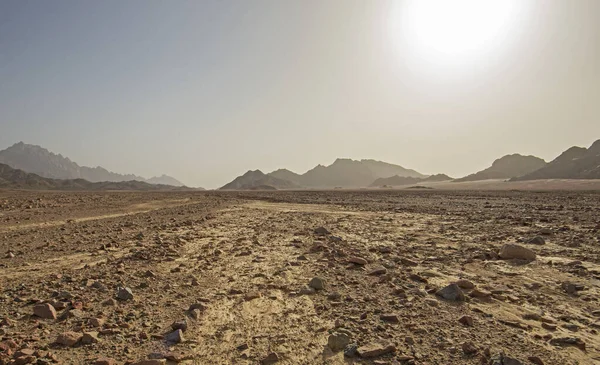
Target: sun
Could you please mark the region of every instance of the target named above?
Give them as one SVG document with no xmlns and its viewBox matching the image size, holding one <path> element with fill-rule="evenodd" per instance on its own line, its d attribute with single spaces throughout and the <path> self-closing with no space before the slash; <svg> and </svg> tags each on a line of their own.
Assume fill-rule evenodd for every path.
<svg viewBox="0 0 600 365">
<path fill-rule="evenodd" d="M 392 19 L 393 31 L 400 40 L 425 57 L 449 62 L 472 57 L 500 47 L 509 39 L 518 19 L 524 10 L 524 0 L 408 0 L 399 3 Z"/>
</svg>

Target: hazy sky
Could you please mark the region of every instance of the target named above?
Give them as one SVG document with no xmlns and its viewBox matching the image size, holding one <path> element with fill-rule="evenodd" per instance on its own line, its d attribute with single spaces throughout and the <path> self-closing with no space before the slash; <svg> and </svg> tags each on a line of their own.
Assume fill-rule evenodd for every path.
<svg viewBox="0 0 600 365">
<path fill-rule="evenodd" d="M 600 0 L 504 0 L 484 2 L 485 7 L 461 0 L 451 7 L 417 5 L 425 0 L 405 1 L 300 0 L 238 1 L 154 1 L 150 0 L 52 1 L 0 0 L 0 150 L 19 141 L 40 145 L 69 157 L 81 165 L 100 166 L 121 173 L 133 173 L 148 177 L 166 172 L 191 186 L 218 187 L 251 168 L 266 172 L 283 167 L 302 173 L 320 163 L 329 164 L 339 157 L 372 158 L 394 163 L 426 173 L 444 173 L 459 177 L 489 166 L 493 160 L 507 153 L 533 154 L 549 160 L 571 145 L 587 146 L 600 137 Z"/>
</svg>

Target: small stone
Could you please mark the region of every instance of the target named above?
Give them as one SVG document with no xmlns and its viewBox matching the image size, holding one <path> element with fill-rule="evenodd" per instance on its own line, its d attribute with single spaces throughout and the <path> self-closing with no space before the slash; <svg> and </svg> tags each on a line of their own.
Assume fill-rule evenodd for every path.
<svg viewBox="0 0 600 365">
<path fill-rule="evenodd" d="M 105 319 L 101 318 L 92 318 L 88 320 L 90 326 L 95 327 L 101 327 L 104 325 L 105 321 Z"/>
<path fill-rule="evenodd" d="M 82 335 L 81 333 L 73 332 L 64 332 L 58 336 L 55 342 L 58 344 L 67 346 L 72 347 L 76 345 L 82 339 Z"/>
<path fill-rule="evenodd" d="M 418 266 L 418 262 L 415 261 L 407 258 L 400 258 L 400 262 L 405 266 L 409 266 L 413 267 Z"/>
<path fill-rule="evenodd" d="M 124 301 L 131 300 L 134 298 L 133 294 L 131 289 L 127 287 L 119 287 L 117 290 L 117 298 Z"/>
<path fill-rule="evenodd" d="M 93 362 L 93 365 L 117 365 L 116 360 L 112 359 L 113 358 L 100 357 Z"/>
<path fill-rule="evenodd" d="M 266 357 L 261 360 L 261 364 L 264 365 L 268 365 L 277 363 L 280 360 L 278 354 L 274 352 L 270 353 L 266 356 Z"/>
<path fill-rule="evenodd" d="M 164 359 L 147 359 L 136 362 L 131 365 L 165 365 L 167 362 L 167 360 L 163 358 Z"/>
<path fill-rule="evenodd" d="M 540 230 L 540 234 L 545 235 L 551 235 L 553 233 L 551 229 L 546 227 Z"/>
<path fill-rule="evenodd" d="M 105 306 L 113 306 L 117 305 L 117 303 L 115 299 L 111 298 L 108 299 L 102 302 L 102 305 Z"/>
<path fill-rule="evenodd" d="M 183 336 L 183 330 L 179 329 L 166 335 L 164 338 L 167 342 L 174 343 L 180 343 L 185 341 L 185 339 Z"/>
<path fill-rule="evenodd" d="M 472 342 L 468 341 L 469 342 L 464 342 L 461 347 L 462 347 L 463 352 L 468 355 L 470 355 L 478 352 L 478 350 L 477 348 Z"/>
<path fill-rule="evenodd" d="M 471 327 L 473 326 L 474 322 L 472 317 L 468 315 L 463 315 L 459 320 L 460 323 L 466 326 Z"/>
<path fill-rule="evenodd" d="M 517 259 L 521 260 L 532 261 L 536 259 L 536 254 L 531 250 L 525 247 L 515 244 L 506 244 L 501 247 L 499 254 L 498 254 L 500 258 L 508 260 L 509 259 Z"/>
<path fill-rule="evenodd" d="M 346 348 L 346 347 L 350 342 L 350 338 L 347 334 L 343 333 L 334 332 L 329 336 L 328 341 L 328 345 L 331 350 L 335 352 L 340 351 Z"/>
<path fill-rule="evenodd" d="M 441 297 L 447 300 L 456 301 L 465 301 L 466 299 L 464 294 L 458 285 L 453 283 L 441 289 L 436 292 L 436 295 Z"/>
<path fill-rule="evenodd" d="M 260 298 L 261 297 L 261 293 L 256 291 L 254 291 L 246 293 L 245 298 L 246 301 L 250 301 L 254 299 Z"/>
<path fill-rule="evenodd" d="M 98 332 L 92 331 L 90 332 L 84 332 L 82 337 L 81 339 L 81 343 L 84 344 L 91 344 L 99 342 L 98 336 Z"/>
<path fill-rule="evenodd" d="M 344 350 L 344 356 L 347 357 L 352 358 L 357 356 L 357 354 L 358 348 L 356 344 L 348 344 Z"/>
<path fill-rule="evenodd" d="M 187 330 L 188 326 L 187 321 L 186 322 L 184 318 L 183 320 L 173 322 L 171 326 L 172 329 L 175 330 L 180 330 L 184 332 Z"/>
<path fill-rule="evenodd" d="M 322 227 L 319 227 L 315 229 L 314 232 L 316 235 L 322 236 L 330 234 L 330 233 L 326 228 Z"/>
<path fill-rule="evenodd" d="M 577 292 L 577 286 L 574 284 L 570 282 L 563 282 L 561 285 L 562 288 L 566 293 L 571 294 L 576 294 Z"/>
<path fill-rule="evenodd" d="M 315 289 L 310 287 L 307 287 L 300 289 L 301 290 L 297 293 L 300 295 L 311 295 L 316 293 Z"/>
<path fill-rule="evenodd" d="M 476 298 L 490 298 L 492 294 L 491 292 L 484 290 L 479 289 L 475 289 L 469 293 L 470 296 Z"/>
<path fill-rule="evenodd" d="M 324 288 L 324 280 L 318 277 L 315 277 L 310 281 L 309 286 L 310 287 L 316 290 L 323 290 Z"/>
<path fill-rule="evenodd" d="M 365 265 L 369 262 L 363 258 L 354 256 L 355 257 L 350 257 L 348 260 L 348 262 L 353 263 L 359 265 Z"/>
<path fill-rule="evenodd" d="M 363 358 L 372 358 L 381 356 L 386 354 L 395 352 L 396 350 L 395 345 L 388 343 L 373 343 L 366 345 L 362 346 L 357 349 L 357 353 Z"/>
<path fill-rule="evenodd" d="M 530 362 L 536 365 L 544 365 L 544 363 L 539 357 L 535 356 L 529 356 L 528 359 Z"/>
<path fill-rule="evenodd" d="M 548 323 L 542 323 L 541 326 L 545 329 L 551 331 L 555 331 L 557 328 L 558 327 L 554 324 Z"/>
<path fill-rule="evenodd" d="M 578 348 L 583 351 L 585 351 L 586 347 L 586 345 L 584 341 L 579 338 L 575 337 L 563 337 L 559 338 L 554 338 L 550 340 L 550 344 L 556 346 L 574 346 Z"/>
<path fill-rule="evenodd" d="M 378 266 L 369 271 L 368 275 L 372 276 L 376 276 L 385 274 L 387 273 L 387 269 L 385 267 L 381 266 Z"/>
<path fill-rule="evenodd" d="M 544 245 L 545 243 L 545 239 L 540 236 L 538 236 L 531 238 L 527 243 L 531 244 L 540 245 Z"/>
<path fill-rule="evenodd" d="M 393 323 L 398 323 L 400 322 L 399 317 L 395 314 L 383 314 L 379 316 L 382 321 Z"/>
<path fill-rule="evenodd" d="M 55 319 L 57 318 L 57 314 L 55 309 L 52 305 L 47 303 L 42 303 L 44 304 L 39 304 L 33 307 L 33 314 L 38 317 L 46 319 Z"/>
<path fill-rule="evenodd" d="M 461 289 L 468 289 L 466 290 L 474 289 L 475 287 L 475 285 L 470 281 L 465 279 L 461 279 L 455 282 Z"/>
</svg>

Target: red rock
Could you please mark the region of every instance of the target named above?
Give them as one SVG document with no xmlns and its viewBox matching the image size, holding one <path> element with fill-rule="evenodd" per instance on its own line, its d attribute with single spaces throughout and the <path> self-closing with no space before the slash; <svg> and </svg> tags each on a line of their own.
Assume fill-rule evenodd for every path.
<svg viewBox="0 0 600 365">
<path fill-rule="evenodd" d="M 75 346 L 82 338 L 84 336 L 80 333 L 74 332 L 64 332 L 58 336 L 55 342 L 59 344 L 71 347 Z"/>
<path fill-rule="evenodd" d="M 46 303 L 42 303 L 44 304 L 39 304 L 33 307 L 33 314 L 38 317 L 46 319 L 56 319 L 57 317 L 56 311 L 54 307 L 50 304 Z"/>
</svg>

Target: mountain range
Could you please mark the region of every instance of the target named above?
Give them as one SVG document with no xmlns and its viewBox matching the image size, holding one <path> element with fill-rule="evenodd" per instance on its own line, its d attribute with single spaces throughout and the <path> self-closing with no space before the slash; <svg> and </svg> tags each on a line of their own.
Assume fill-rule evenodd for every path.
<svg viewBox="0 0 600 365">
<path fill-rule="evenodd" d="M 131 190 L 152 191 L 189 190 L 193 190 L 185 187 L 178 187 L 169 185 L 151 184 L 144 182 L 134 180 L 130 181 L 112 182 L 92 182 L 82 179 L 55 179 L 43 177 L 32 173 L 28 173 L 18 169 L 15 169 L 5 164 L 0 163 L 0 188 L 23 189 L 50 190 Z"/>
<path fill-rule="evenodd" d="M 401 166 L 374 160 L 364 160 L 338 159 L 332 164 L 328 166 L 319 165 L 303 174 L 298 174 L 286 169 L 279 169 L 266 175 L 258 170 L 248 172 L 220 189 L 282 189 L 315 188 L 329 189 L 339 187 L 348 188 L 400 186 L 443 181 L 464 182 L 486 180 L 509 180 L 513 181 L 543 179 L 600 179 L 600 139 L 588 149 L 580 147 L 571 147 L 554 160 L 549 163 L 538 157 L 515 154 L 506 155 L 494 161 L 490 167 L 476 173 L 454 180 L 446 174 L 439 174 L 428 176 Z"/>
<path fill-rule="evenodd" d="M 555 159 L 541 168 L 527 174 L 512 178 L 511 181 L 533 180 L 544 179 L 600 179 L 600 140 L 596 140 L 589 148 L 576 147 L 572 147 L 565 151 Z"/>
<path fill-rule="evenodd" d="M 493 179 L 509 179 L 518 176 L 522 176 L 537 170 L 545 166 L 546 162 L 542 159 L 534 156 L 525 156 L 518 154 L 514 154 L 504 156 L 494 161 L 491 167 L 470 175 L 454 180 L 456 182 L 475 181 Z"/>
<path fill-rule="evenodd" d="M 413 177 L 400 176 L 396 175 L 386 178 L 379 178 L 369 185 L 371 187 L 402 186 L 405 185 L 409 185 L 427 182 L 433 182 L 452 181 L 452 178 L 445 174 L 437 174 L 427 177 L 423 178 Z"/>
<path fill-rule="evenodd" d="M 151 184 L 160 184 L 176 186 L 183 186 L 184 184 L 172 177 L 165 175 L 148 179 L 132 174 L 120 174 L 109 171 L 102 167 L 91 167 L 81 166 L 67 158 L 36 145 L 27 144 L 19 142 L 4 150 L 0 151 L 0 162 L 16 169 L 22 170 L 29 173 L 33 173 L 41 177 L 56 179 L 82 179 L 92 182 L 112 182 L 139 181 Z"/>
</svg>

